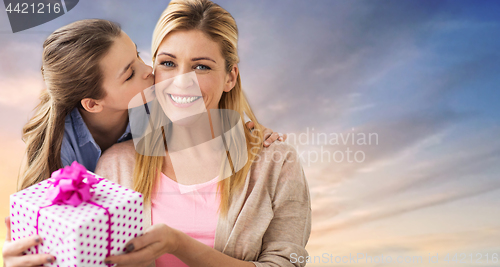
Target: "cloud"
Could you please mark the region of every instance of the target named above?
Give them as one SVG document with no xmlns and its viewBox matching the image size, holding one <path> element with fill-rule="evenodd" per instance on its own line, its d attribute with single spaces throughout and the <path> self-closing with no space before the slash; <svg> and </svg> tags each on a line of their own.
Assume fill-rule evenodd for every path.
<svg viewBox="0 0 500 267">
<path fill-rule="evenodd" d="M 370 194 L 364 196 L 360 196 L 356 199 L 351 201 L 349 207 L 352 208 L 355 203 L 371 203 L 395 196 L 395 195 L 410 191 L 414 191 L 419 189 L 424 190 L 430 186 L 436 187 L 445 183 L 461 181 L 465 183 L 473 177 L 475 183 L 483 183 L 487 182 L 479 179 L 483 172 L 494 166 L 491 165 L 493 159 L 500 159 L 500 146 L 480 151 L 471 151 L 465 155 L 460 155 L 453 154 L 449 156 L 436 159 L 420 168 L 410 168 L 409 172 L 405 174 L 401 174 L 400 177 L 405 177 L 405 179 L 398 179 L 385 187 Z"/>
<path fill-rule="evenodd" d="M 408 205 L 399 205 L 395 207 L 391 207 L 386 209 L 381 209 L 374 211 L 365 211 L 360 215 L 352 217 L 348 219 L 336 222 L 332 222 L 330 225 L 322 227 L 317 227 L 314 229 L 315 235 L 324 234 L 325 232 L 338 231 L 346 228 L 353 227 L 375 221 L 392 217 L 401 214 L 418 210 L 459 200 L 466 198 L 472 197 L 500 189 L 500 182 L 496 181 L 477 188 L 455 192 L 436 194 L 430 196 L 424 199 L 420 199 Z"/>
<path fill-rule="evenodd" d="M 315 205 L 313 211 L 315 225 L 328 225 L 336 222 L 338 217 L 356 221 L 353 213 L 365 210 L 367 206 L 375 205 L 399 210 L 395 213 L 382 214 L 383 218 L 414 211 L 428 204 L 427 196 L 441 192 L 445 188 L 462 192 L 467 195 L 468 190 L 480 190 L 495 185 L 496 179 L 495 175 L 499 170 L 498 166 L 493 164 L 500 159 L 500 142 L 493 138 L 498 135 L 500 129 L 493 127 L 477 132 L 474 137 L 461 136 L 456 126 L 448 129 L 443 133 L 429 136 L 418 141 L 400 151 L 395 151 L 370 164 L 354 164 L 351 169 L 339 169 L 338 165 L 325 166 L 323 173 L 308 177 L 311 185 L 311 194 Z M 349 189 L 352 182 L 367 189 L 354 191 Z M 439 148 L 441 153 L 427 153 L 434 148 Z M 440 205 L 448 202 L 444 200 L 435 202 L 431 205 Z M 372 221 L 369 216 L 366 221 L 359 221 L 354 224 L 360 224 Z M 459 135 L 458 139 L 444 143 L 444 141 L 455 139 L 454 135 Z M 488 144 L 482 140 L 491 140 Z M 351 193 L 346 193 L 339 195 L 342 191 Z M 454 199 L 455 195 L 449 198 Z"/>
<path fill-rule="evenodd" d="M 2 79 L 0 79 L 0 88 L 2 88 L 0 91 L 0 105 L 3 107 L 16 107 L 16 109 L 30 110 L 34 107 L 33 103 L 36 103 L 39 96 L 42 90 L 45 86 L 41 77 L 37 77 L 40 75 L 35 75 L 35 73 L 31 73 L 25 77 L 5 77 Z"/>
<path fill-rule="evenodd" d="M 393 262 L 392 266 L 407 266 L 410 264 L 397 264 L 396 259 L 397 256 L 423 257 L 423 263 L 427 263 L 429 255 L 440 254 L 440 262 L 439 266 L 443 266 L 445 255 L 449 253 L 452 258 L 455 253 L 463 253 L 466 251 L 475 251 L 490 255 L 498 250 L 498 242 L 496 242 L 500 236 L 500 227 L 478 227 L 480 228 L 461 231 L 456 231 L 432 233 L 417 235 L 403 235 L 389 236 L 382 234 L 361 237 L 350 235 L 352 237 L 344 241 L 339 241 L 338 235 L 325 235 L 320 239 L 310 240 L 306 248 L 311 256 L 320 255 L 324 253 L 330 253 L 336 256 L 341 256 L 360 253 L 373 257 L 382 255 L 386 258 L 391 255 Z M 364 259 L 358 262 L 363 266 L 379 266 L 367 263 Z M 494 265 L 485 265 L 487 261 L 483 261 L 482 266 L 496 266 Z M 334 238 L 338 242 L 328 242 Z M 347 266 L 352 265 L 352 263 L 344 265 Z M 445 265 L 450 267 L 456 265 L 452 265 Z"/>
<path fill-rule="evenodd" d="M 322 13 L 317 6 L 303 7 L 297 3 L 287 11 L 286 16 L 271 16 L 269 8 L 256 8 L 237 14 L 241 35 L 241 73 L 248 93 L 259 108 L 256 109 L 261 118 L 268 118 L 269 123 L 277 123 L 291 129 L 296 129 L 305 124 L 335 122 L 351 106 L 346 95 L 365 89 L 360 84 L 393 65 L 398 56 L 413 48 L 416 41 L 425 37 L 425 29 L 439 12 L 439 5 L 417 5 L 407 2 L 395 2 L 386 8 L 369 2 L 337 2 L 333 4 L 322 3 Z M 265 116 L 266 107 L 273 107 L 277 105 L 288 107 L 273 113 L 275 116 Z M 294 120 L 284 124 L 278 119 L 285 114 Z M 303 107 L 315 107 L 313 114 L 310 110 L 304 110 Z M 310 10 L 306 14 L 301 10 Z M 293 21 L 288 20 L 293 17 Z"/>
</svg>

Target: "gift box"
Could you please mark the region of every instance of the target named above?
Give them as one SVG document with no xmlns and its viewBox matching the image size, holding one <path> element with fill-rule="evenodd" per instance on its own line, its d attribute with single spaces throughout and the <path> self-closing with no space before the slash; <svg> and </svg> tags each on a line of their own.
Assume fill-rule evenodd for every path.
<svg viewBox="0 0 500 267">
<path fill-rule="evenodd" d="M 53 173 L 51 178 L 11 195 L 10 199 L 11 235 L 13 241 L 33 235 L 38 234 L 43 238 L 42 244 L 30 248 L 24 253 L 29 254 L 47 253 L 56 257 L 55 262 L 44 266 L 108 266 L 103 262 L 107 256 L 123 254 L 128 241 L 142 234 L 142 225 L 143 198 L 140 193 L 126 188 L 89 172 L 80 164 L 76 162 Z"/>
</svg>

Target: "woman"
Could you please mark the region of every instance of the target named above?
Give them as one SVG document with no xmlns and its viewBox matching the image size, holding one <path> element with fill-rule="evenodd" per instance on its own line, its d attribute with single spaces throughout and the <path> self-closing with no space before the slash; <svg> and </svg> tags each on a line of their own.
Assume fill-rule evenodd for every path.
<svg viewBox="0 0 500 267">
<path fill-rule="evenodd" d="M 78 21 L 58 29 L 48 37 L 44 43 L 42 72 L 47 88 L 43 93 L 35 114 L 23 129 L 23 139 L 26 143 L 26 161 L 21 172 L 18 191 L 47 179 L 52 171 L 70 164 L 75 160 L 82 164 L 89 170 L 93 170 L 102 152 L 114 144 L 131 138 L 128 123 L 128 103 L 134 95 L 154 84 L 154 78 L 151 67 L 146 65 L 139 56 L 134 43 L 116 24 L 105 20 L 94 19 Z M 54 257 L 50 255 L 36 255 L 20 256 L 27 248 L 37 244 L 42 240 L 40 236 L 33 236 L 11 242 L 8 237 L 3 250 L 3 256 L 6 266 L 31 266 L 53 261 Z M 6 217 L 7 236 L 10 236 L 10 218 Z M 267 141 L 274 141 L 278 136 L 274 133 Z"/>
<path fill-rule="evenodd" d="M 105 261 L 123 266 L 144 266 L 148 265 L 167 266 L 301 266 L 305 264 L 290 259 L 294 256 L 308 256 L 305 248 L 311 229 L 311 208 L 308 186 L 297 153 L 291 146 L 278 142 L 267 148 L 262 148 L 256 137 L 245 131 L 245 142 L 248 159 L 245 166 L 226 179 L 220 180 L 216 177 L 201 184 L 193 183 L 178 183 L 178 174 L 198 162 L 210 163 L 210 144 L 202 148 L 203 153 L 186 153 L 177 157 L 177 166 L 173 159 L 170 145 L 165 145 L 165 156 L 146 155 L 135 151 L 137 145 L 130 141 L 114 145 L 101 157 L 96 169 L 97 174 L 143 193 L 145 201 L 144 216 L 145 234 L 127 243 L 127 254 L 108 257 Z M 190 89 L 199 85 L 202 97 L 194 101 L 202 101 L 208 109 L 234 110 L 241 116 L 244 111 L 258 125 L 242 91 L 238 68 L 237 41 L 237 27 L 231 15 L 219 6 L 207 0 L 172 1 L 160 17 L 154 32 L 152 50 L 155 71 L 156 93 L 159 104 L 168 117 L 172 118 L 178 115 L 180 119 L 172 123 L 170 129 L 162 130 L 167 140 L 182 137 L 186 143 L 198 144 L 195 135 L 186 131 L 198 118 L 192 114 L 187 123 L 183 107 L 174 104 L 182 94 L 197 99 Z M 148 137 L 152 140 L 151 144 L 163 144 L 162 135 L 153 133 Z M 203 65 L 195 71 L 197 81 L 191 80 L 187 74 L 193 67 Z M 181 194 L 182 188 L 198 194 Z M 166 81 L 168 85 L 164 88 L 157 85 Z M 218 194 L 204 194 L 215 190 Z"/>
</svg>

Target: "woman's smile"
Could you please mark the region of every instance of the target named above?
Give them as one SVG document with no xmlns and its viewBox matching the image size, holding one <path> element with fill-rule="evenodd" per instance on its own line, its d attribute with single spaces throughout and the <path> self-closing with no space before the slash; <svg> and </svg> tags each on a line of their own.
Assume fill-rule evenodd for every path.
<svg viewBox="0 0 500 267">
<path fill-rule="evenodd" d="M 169 98 L 174 106 L 179 107 L 188 107 L 192 105 L 198 100 L 202 97 L 201 96 L 187 95 L 179 95 L 169 94 L 167 93 L 168 98 Z"/>
</svg>

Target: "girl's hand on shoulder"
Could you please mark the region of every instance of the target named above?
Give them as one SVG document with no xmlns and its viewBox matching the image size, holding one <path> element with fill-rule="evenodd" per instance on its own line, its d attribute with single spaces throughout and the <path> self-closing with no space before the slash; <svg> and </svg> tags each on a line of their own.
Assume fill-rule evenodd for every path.
<svg viewBox="0 0 500 267">
<path fill-rule="evenodd" d="M 110 256 L 105 259 L 105 264 L 117 264 L 117 266 L 147 266 L 159 257 L 165 253 L 174 254 L 178 246 L 177 238 L 178 230 L 170 227 L 165 224 L 161 223 L 159 224 L 154 224 L 145 231 L 143 235 L 135 238 L 129 241 L 126 246 L 126 254 L 115 256 Z"/>
<path fill-rule="evenodd" d="M 23 255 L 23 252 L 29 248 L 39 244 L 42 242 L 42 238 L 40 236 L 36 235 L 31 236 L 14 241 L 11 241 L 11 226 L 10 217 L 6 217 L 5 220 L 7 231 L 6 240 L 3 247 L 3 255 L 4 267 L 31 266 L 37 266 L 41 265 L 45 263 L 51 263 L 54 261 L 54 257 L 49 254 L 43 254 Z"/>
<path fill-rule="evenodd" d="M 263 144 L 264 147 L 268 147 L 274 142 L 277 140 L 284 142 L 287 138 L 287 134 L 281 134 L 277 132 L 273 132 L 273 130 L 262 126 L 264 128 L 263 133 L 264 138 L 265 140 Z M 254 123 L 251 121 L 250 121 L 246 123 L 246 127 L 251 130 L 254 129 Z"/>
</svg>

